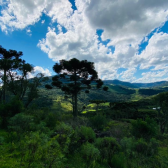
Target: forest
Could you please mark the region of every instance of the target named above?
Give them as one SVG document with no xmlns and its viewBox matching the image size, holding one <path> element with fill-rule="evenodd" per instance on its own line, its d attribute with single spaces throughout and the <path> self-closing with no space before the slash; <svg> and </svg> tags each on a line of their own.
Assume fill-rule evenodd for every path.
<svg viewBox="0 0 168 168">
<path fill-rule="evenodd" d="M 22 58 L 24 53 L 13 50 L 7 50 L 0 45 L 0 168 L 168 168 L 168 86 L 161 86 L 146 88 L 142 87 L 128 87 L 132 85 L 127 82 L 127 86 L 120 84 L 113 84 L 109 81 L 103 81 L 99 78 L 93 62 L 73 58 L 69 60 L 61 60 L 53 65 L 54 76 L 46 77 L 41 73 L 37 74 L 34 78 L 29 78 L 29 74 L 33 72 L 33 66 Z"/>
</svg>

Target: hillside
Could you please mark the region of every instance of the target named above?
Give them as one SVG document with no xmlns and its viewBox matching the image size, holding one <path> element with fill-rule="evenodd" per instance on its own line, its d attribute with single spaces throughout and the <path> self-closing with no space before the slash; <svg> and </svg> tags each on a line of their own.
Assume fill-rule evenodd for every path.
<svg viewBox="0 0 168 168">
<path fill-rule="evenodd" d="M 115 79 L 116 80 L 106 80 L 102 81 L 105 83 L 103 84 L 108 84 L 119 85 L 130 88 L 148 88 L 163 87 L 168 86 L 168 81 L 164 81 L 149 83 L 134 83 L 126 82 Z"/>
</svg>

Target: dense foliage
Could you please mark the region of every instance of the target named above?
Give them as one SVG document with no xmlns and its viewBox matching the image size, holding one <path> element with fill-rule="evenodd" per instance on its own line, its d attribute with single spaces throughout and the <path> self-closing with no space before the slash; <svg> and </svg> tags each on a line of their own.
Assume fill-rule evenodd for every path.
<svg viewBox="0 0 168 168">
<path fill-rule="evenodd" d="M 138 101 L 131 101 L 131 97 L 126 97 L 119 99 L 113 92 L 114 87 L 105 88 L 106 92 L 99 90 L 90 90 L 90 94 L 86 95 L 82 93 L 78 95 L 78 107 L 82 107 L 82 111 L 74 119 L 73 112 L 73 105 L 66 99 L 62 93 L 62 89 L 49 90 L 43 89 L 47 82 L 42 76 L 29 80 L 25 78 L 21 78 L 13 81 L 10 80 L 5 82 L 4 77 L 1 78 L 2 80 L 0 111 L 0 167 L 5 168 L 85 168 L 107 168 L 111 167 L 116 168 L 168 168 L 168 110 L 167 106 L 168 102 L 168 92 L 161 93 L 153 97 L 149 97 Z M 24 94 L 23 99 L 19 98 L 22 89 L 18 87 L 22 81 L 28 82 L 27 89 Z M 137 91 L 133 93 L 131 89 L 126 88 L 122 90 L 136 95 L 132 99 L 139 95 Z M 28 107 L 26 104 L 30 98 L 31 102 Z M 16 95 L 12 93 L 14 88 L 17 91 Z M 121 92 L 121 87 L 115 87 L 118 88 Z M 111 95 L 116 96 L 115 100 Z M 12 89 L 10 83 L 13 82 Z M 16 68 L 17 72 L 21 70 Z M 4 92 L 5 94 L 5 102 L 4 99 Z M 83 103 L 86 106 L 83 108 Z"/>
</svg>

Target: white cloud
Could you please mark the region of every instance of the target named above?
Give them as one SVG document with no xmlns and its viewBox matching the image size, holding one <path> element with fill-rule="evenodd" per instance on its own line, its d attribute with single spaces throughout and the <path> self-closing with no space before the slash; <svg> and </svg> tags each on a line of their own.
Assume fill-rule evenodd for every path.
<svg viewBox="0 0 168 168">
<path fill-rule="evenodd" d="M 120 75 L 122 79 L 122 80 L 127 81 L 128 81 L 132 82 L 136 79 L 134 75 L 137 70 L 136 68 L 131 68 L 127 69 L 127 70 L 122 72 L 121 74 L 120 72 Z"/>
<path fill-rule="evenodd" d="M 32 31 L 29 29 L 27 29 L 27 33 L 30 33 Z"/>
<path fill-rule="evenodd" d="M 26 31 L 29 36 L 32 36 L 32 32 L 29 27 Z"/>
<path fill-rule="evenodd" d="M 167 20 L 168 12 L 168 1 L 162 0 L 158 1 L 158 0 L 130 0 L 125 1 L 125 0 L 114 1 L 108 0 L 91 0 L 91 2 L 86 9 L 85 13 L 87 16 L 91 25 L 95 28 L 104 30 L 102 37 L 104 39 L 111 39 L 111 45 L 122 44 L 122 43 L 129 44 L 137 44 L 154 29 L 160 26 Z"/>
<path fill-rule="evenodd" d="M 70 11 L 69 14 L 72 11 L 70 2 L 67 0 L 20 0 L 8 0 L 7 7 L 4 6 L 2 10 L 1 11 L 0 22 L 0 26 L 2 31 L 12 31 L 16 29 L 23 29 L 30 25 L 32 25 L 39 21 L 42 14 L 43 13 L 45 13 L 54 19 L 54 13 L 60 18 L 64 17 L 64 18 L 68 17 L 67 12 Z"/>
<path fill-rule="evenodd" d="M 57 30 L 49 27 L 45 38 L 39 40 L 38 46 L 43 51 L 47 53 L 50 59 L 57 61 L 63 59 L 69 59 L 75 57 L 81 60 L 84 59 L 95 62 L 96 69 L 99 73 L 99 76 L 104 79 L 112 79 L 120 77 L 125 80 L 130 80 L 128 81 L 136 80 L 134 74 L 138 65 L 142 69 L 154 66 L 155 71 L 168 65 L 167 58 L 168 51 L 167 46 L 167 33 L 160 33 L 156 32 L 152 38 L 148 39 L 147 36 L 151 31 L 162 26 L 168 18 L 168 1 L 164 0 L 126 0 L 128 1 L 122 0 L 76 0 L 75 3 L 78 10 L 72 11 L 71 4 L 68 0 L 35 0 L 37 1 L 29 0 L 9 0 L 7 8 L 1 11 L 2 15 L 0 18 L 0 26 L 3 32 L 11 30 L 22 29 L 39 21 L 43 12 L 52 19 L 52 22 L 58 22 Z M 97 28 L 105 30 L 101 36 L 102 40 L 111 39 L 107 46 L 100 44 L 96 32 Z M 149 39 L 149 43 L 145 50 L 138 56 L 139 44 L 142 42 L 147 42 Z M 127 70 L 120 74 L 116 73 L 118 68 L 126 68 Z M 111 45 L 115 47 L 114 53 L 108 51 Z M 63 33 L 63 26 L 67 30 Z M 146 78 L 147 75 L 143 75 L 144 77 L 142 80 Z M 44 20 L 40 21 L 43 25 Z"/>
<path fill-rule="evenodd" d="M 139 57 L 140 58 L 142 59 L 140 68 L 143 69 L 147 69 L 152 66 L 155 66 L 155 70 L 159 69 L 163 69 L 167 64 L 168 66 L 168 34 L 166 33 L 161 32 L 159 33 L 155 33 L 150 39 L 148 45 L 144 51 L 143 51 Z"/>
<path fill-rule="evenodd" d="M 49 57 L 55 61 L 62 59 L 69 59 L 73 57 L 77 57 L 79 59 L 85 59 L 92 61 L 96 63 L 96 68 L 98 71 L 100 76 L 105 79 L 116 78 L 118 77 L 117 70 L 119 68 L 130 68 L 122 74 L 123 79 L 134 80 L 133 73 L 134 75 L 135 69 L 139 64 L 144 63 L 147 59 L 140 56 L 138 54 L 139 47 L 137 46 L 143 41 L 148 41 L 147 35 L 154 29 L 162 25 L 166 20 L 168 15 L 168 11 L 164 10 L 168 7 L 168 2 L 162 0 L 158 4 L 156 0 L 153 4 L 148 3 L 144 3 L 144 1 L 135 1 L 131 0 L 127 1 L 122 0 L 118 1 L 114 1 L 104 0 L 106 1 L 94 0 L 91 1 L 87 0 L 76 0 L 77 10 L 73 14 L 67 13 L 68 17 L 64 17 L 60 20 L 60 16 L 52 15 L 53 20 L 57 20 L 58 23 L 66 28 L 68 32 L 64 33 L 60 30 L 57 34 L 54 29 L 49 29 L 44 39 L 40 40 L 38 45 L 44 52 L 48 53 Z M 106 46 L 99 44 L 98 38 L 96 34 L 96 29 L 103 29 L 104 31 L 101 37 L 103 40 L 110 39 L 110 43 Z M 108 48 L 112 44 L 115 48 L 114 53 L 107 54 Z"/>
<path fill-rule="evenodd" d="M 34 77 L 39 73 L 45 74 L 43 75 L 45 76 L 51 76 L 51 71 L 50 73 L 49 69 L 45 68 L 47 69 L 45 69 L 39 66 L 35 66 L 34 69 L 33 73 L 29 73 L 28 76 L 29 78 L 33 78 Z"/>
<path fill-rule="evenodd" d="M 45 20 L 42 20 L 41 23 L 44 24 L 45 22 Z"/>
<path fill-rule="evenodd" d="M 168 75 L 168 67 L 163 70 L 150 71 L 148 72 L 142 73 L 142 77 L 138 79 L 134 80 L 134 82 L 140 82 L 147 83 L 159 81 L 164 81 L 168 80 L 167 73 Z"/>
</svg>

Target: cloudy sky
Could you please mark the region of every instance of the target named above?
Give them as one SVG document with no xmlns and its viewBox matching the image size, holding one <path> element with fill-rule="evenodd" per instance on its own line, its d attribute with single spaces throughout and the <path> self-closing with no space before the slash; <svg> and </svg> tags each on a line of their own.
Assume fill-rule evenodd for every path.
<svg viewBox="0 0 168 168">
<path fill-rule="evenodd" d="M 52 68 L 54 63 L 62 59 L 70 59 L 75 57 L 81 60 L 85 59 L 94 62 L 100 78 L 109 80 L 116 79 L 132 82 L 152 82 L 164 80 L 168 80 L 168 0 L 0 0 L 0 45 L 7 49 L 14 49 L 18 51 L 23 51 L 24 55 L 23 58 L 29 63 L 34 64 L 36 72 L 42 72 L 48 75 L 54 75 Z"/>
</svg>

